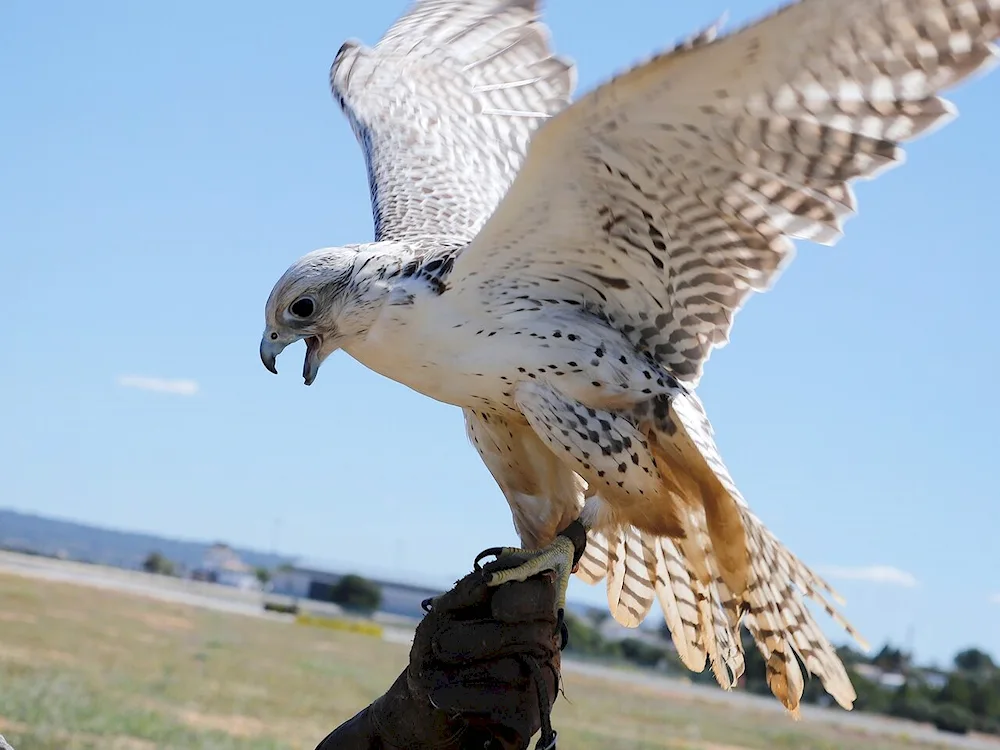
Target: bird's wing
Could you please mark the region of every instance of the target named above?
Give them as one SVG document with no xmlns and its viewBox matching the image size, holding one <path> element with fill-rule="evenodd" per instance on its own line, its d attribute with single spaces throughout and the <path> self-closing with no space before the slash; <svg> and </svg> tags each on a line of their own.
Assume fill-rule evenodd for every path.
<svg viewBox="0 0 1000 750">
<path fill-rule="evenodd" d="M 696 384 L 712 349 L 727 342 L 734 315 L 751 292 L 766 290 L 793 253 L 792 237 L 832 244 L 841 236 L 843 220 L 856 210 L 851 180 L 870 177 L 903 160 L 900 145 L 950 118 L 954 109 L 936 93 L 995 63 L 994 39 L 1000 34 L 1000 0 L 802 0 L 721 39 L 709 32 L 621 75 L 583 97 L 538 129 L 515 183 L 474 242 L 458 256 L 447 284 L 470 303 L 500 306 L 521 298 L 590 306 L 681 379 Z"/>
<path fill-rule="evenodd" d="M 547 28 L 537 20 L 536 0 L 422 0 L 413 4 L 372 49 L 348 40 L 338 53 L 329 73 L 332 93 L 352 125 L 366 160 L 377 239 L 445 238 L 463 243 L 472 239 L 503 197 L 522 162 L 530 137 L 539 124 L 568 105 L 575 79 L 575 67 L 551 53 Z"/>
</svg>

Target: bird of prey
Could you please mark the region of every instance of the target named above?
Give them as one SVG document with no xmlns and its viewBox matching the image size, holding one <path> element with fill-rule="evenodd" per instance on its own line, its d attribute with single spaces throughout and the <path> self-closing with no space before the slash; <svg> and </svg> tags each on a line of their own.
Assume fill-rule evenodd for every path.
<svg viewBox="0 0 1000 750">
<path fill-rule="evenodd" d="M 948 120 L 955 111 L 938 93 L 993 64 L 1000 30 L 1000 0 L 800 0 L 728 35 L 712 27 L 572 101 L 575 67 L 554 53 L 534 0 L 420 0 L 412 4 L 373 48 L 348 40 L 335 56 L 330 75 L 333 96 L 351 123 L 367 164 L 376 241 L 314 251 L 290 265 L 269 294 L 260 355 L 269 371 L 285 346 L 305 340 L 304 381 L 312 384 L 323 361 L 339 348 L 376 372 L 435 400 L 462 408 L 468 435 L 508 501 L 521 545 L 513 574 L 493 575 L 490 584 L 556 570 L 562 598 L 574 567 L 574 547 L 560 532 L 578 521 L 588 530 L 587 546 L 574 572 L 586 582 L 606 581 L 609 609 L 621 624 L 636 627 L 658 600 L 681 660 L 695 672 L 710 664 L 719 683 L 728 689 L 745 669 L 739 628 L 746 627 L 766 661 L 772 693 L 794 714 L 803 690 L 802 664 L 845 709 L 857 698 L 843 664 L 805 606 L 810 598 L 860 641 L 830 603 L 836 594 L 772 534 L 746 504 L 721 458 L 696 388 L 712 349 L 727 343 L 735 314 L 753 292 L 766 291 L 793 255 L 793 239 L 833 245 L 856 206 L 851 184 L 902 162 L 901 145 Z"/>
</svg>

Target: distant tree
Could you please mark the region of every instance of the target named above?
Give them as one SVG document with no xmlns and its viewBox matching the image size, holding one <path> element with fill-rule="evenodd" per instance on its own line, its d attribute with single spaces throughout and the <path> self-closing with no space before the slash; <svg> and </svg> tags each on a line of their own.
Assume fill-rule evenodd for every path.
<svg viewBox="0 0 1000 750">
<path fill-rule="evenodd" d="M 376 583 L 358 575 L 350 574 L 342 577 L 332 588 L 330 595 L 331 601 L 347 608 L 369 613 L 375 611 L 381 603 L 382 597 L 382 590 Z"/>
<path fill-rule="evenodd" d="M 995 718 L 992 716 L 989 717 L 981 718 L 977 724 L 978 731 L 989 734 L 1000 735 L 1000 718 Z"/>
<path fill-rule="evenodd" d="M 957 669 L 965 672 L 985 674 L 996 671 L 997 667 L 990 656 L 985 652 L 976 648 L 969 648 L 958 653 L 954 658 L 954 664 Z"/>
<path fill-rule="evenodd" d="M 565 612 L 564 619 L 569 635 L 568 650 L 579 654 L 598 657 L 613 657 L 621 655 L 619 644 L 607 641 L 595 627 L 585 618 L 580 617 L 570 612 Z"/>
<path fill-rule="evenodd" d="M 975 724 L 975 717 L 964 707 L 949 703 L 937 707 L 934 719 L 934 725 L 940 730 L 960 734 L 967 734 Z"/>
<path fill-rule="evenodd" d="M 590 620 L 594 627 L 601 628 L 611 617 L 611 612 L 606 608 L 593 608 L 588 611 L 588 619 Z"/>
<path fill-rule="evenodd" d="M 175 564 L 158 551 L 152 551 L 142 563 L 142 567 L 146 572 L 155 574 L 171 576 L 175 575 Z"/>
<path fill-rule="evenodd" d="M 888 713 L 892 694 L 878 684 L 854 672 L 851 677 L 857 696 L 855 707 L 858 711 L 877 713 Z"/>
<path fill-rule="evenodd" d="M 262 585 L 266 585 L 271 580 L 272 576 L 271 572 L 268 568 L 261 566 L 257 566 L 255 569 L 255 573 L 257 578 Z"/>
<path fill-rule="evenodd" d="M 620 643 L 620 648 L 623 657 L 633 663 L 645 667 L 656 667 L 667 661 L 667 650 L 661 646 L 655 646 L 634 638 L 625 638 Z"/>
<path fill-rule="evenodd" d="M 952 673 L 949 677 L 947 682 L 937 696 L 937 702 L 953 704 L 967 709 L 971 708 L 972 701 L 976 690 L 976 685 L 969 677 L 959 673 Z"/>
<path fill-rule="evenodd" d="M 869 663 L 868 657 L 863 653 L 849 645 L 843 645 L 835 648 L 837 655 L 845 666 L 851 666 L 857 664 Z"/>
<path fill-rule="evenodd" d="M 888 710 L 889 714 L 900 718 L 904 718 L 921 723 L 929 723 L 934 721 L 936 709 L 929 692 L 926 687 L 907 681 L 891 697 Z"/>
<path fill-rule="evenodd" d="M 910 656 L 900 649 L 886 644 L 872 660 L 872 664 L 887 672 L 903 672 L 908 668 L 910 661 Z"/>
<path fill-rule="evenodd" d="M 975 690 L 970 699 L 969 707 L 972 712 L 983 719 L 989 719 L 991 723 L 995 723 L 996 729 L 981 727 L 982 731 L 991 731 L 1000 734 L 1000 673 L 989 680 L 979 680 Z"/>
</svg>

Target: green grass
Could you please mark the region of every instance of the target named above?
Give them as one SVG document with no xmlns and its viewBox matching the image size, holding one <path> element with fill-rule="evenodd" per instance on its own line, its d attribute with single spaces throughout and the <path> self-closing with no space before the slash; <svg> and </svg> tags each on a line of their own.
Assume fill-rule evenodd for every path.
<svg viewBox="0 0 1000 750">
<path fill-rule="evenodd" d="M 405 664 L 407 649 L 368 635 L 212 612 L 89 588 L 0 575 L 0 730 L 17 750 L 310 750 L 329 731 L 379 695 Z M 626 685 L 569 673 L 554 719 L 563 747 L 575 749 L 780 750 L 784 748 L 890 750 L 930 746 L 898 738 L 871 736 L 808 720 L 794 722 L 783 715 L 700 701 L 686 692 Z"/>
</svg>

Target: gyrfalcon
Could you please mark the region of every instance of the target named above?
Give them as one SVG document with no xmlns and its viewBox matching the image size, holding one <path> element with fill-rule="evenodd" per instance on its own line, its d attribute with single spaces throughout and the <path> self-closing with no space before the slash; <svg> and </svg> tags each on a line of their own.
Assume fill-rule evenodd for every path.
<svg viewBox="0 0 1000 750">
<path fill-rule="evenodd" d="M 861 639 L 829 602 L 835 592 L 782 544 L 749 509 L 721 459 L 696 388 L 711 350 L 728 342 L 734 315 L 751 293 L 766 290 L 792 256 L 794 238 L 833 245 L 856 206 L 851 184 L 902 162 L 901 145 L 948 120 L 955 110 L 936 94 L 995 63 L 1000 32 L 1000 0 L 802 0 L 725 36 L 715 26 L 627 71 L 571 103 L 575 67 L 554 54 L 534 0 L 419 0 L 371 48 L 350 40 L 338 51 L 329 74 L 333 95 L 352 125 L 367 162 L 376 241 L 314 251 L 291 265 L 269 294 L 260 357 L 273 373 L 277 354 L 294 341 L 305 339 L 304 380 L 310 385 L 324 359 L 340 348 L 371 369 L 432 399 L 463 408 L 468 435 L 507 499 L 522 545 L 514 574 L 493 575 L 492 584 L 555 569 L 563 598 L 573 566 L 574 546 L 559 532 L 579 521 L 590 531 L 576 574 L 592 584 L 606 578 L 609 607 L 618 623 L 636 627 L 658 599 L 682 662 L 700 672 L 708 661 L 722 686 L 731 687 L 744 669 L 739 627 L 745 625 L 765 658 L 770 689 L 794 713 L 804 690 L 800 661 L 845 709 L 857 698 L 844 666 L 805 606 L 814 599 L 854 637 Z"/>
</svg>

